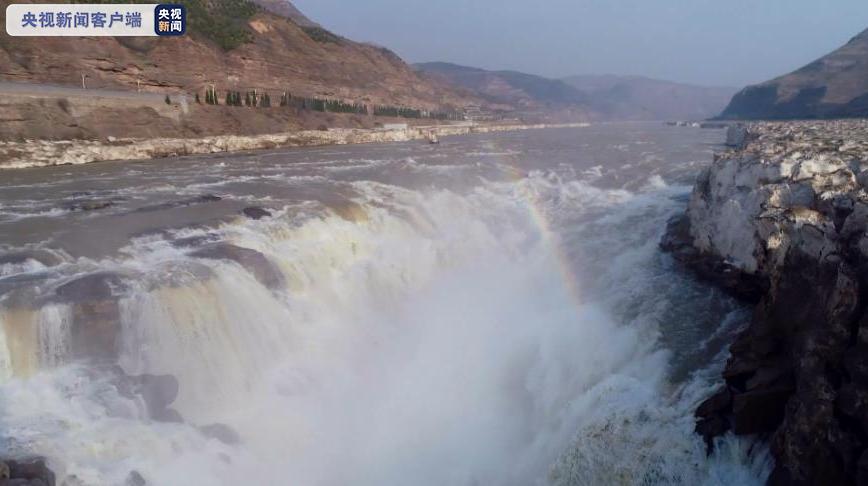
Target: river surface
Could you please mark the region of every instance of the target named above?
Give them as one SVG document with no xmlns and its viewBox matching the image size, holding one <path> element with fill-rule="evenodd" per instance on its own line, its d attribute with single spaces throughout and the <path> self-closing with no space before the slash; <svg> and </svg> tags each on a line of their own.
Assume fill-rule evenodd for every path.
<svg viewBox="0 0 868 486">
<path fill-rule="evenodd" d="M 540 130 L 446 138 L 437 147 L 418 143 L 330 147 L 0 172 L 0 456 L 44 455 L 65 485 L 124 485 L 142 477 L 150 485 L 574 485 L 763 484 L 770 468 L 767 451 L 750 441 L 725 437 L 707 458 L 704 443 L 693 432 L 693 408 L 713 390 L 729 343 L 750 314 L 744 307 L 679 271 L 657 245 L 668 217 L 684 209 L 694 179 L 724 138 L 723 132 L 652 124 L 606 124 L 580 128 Z M 251 206 L 265 208 L 273 215 L 254 220 L 240 213 Z"/>
</svg>

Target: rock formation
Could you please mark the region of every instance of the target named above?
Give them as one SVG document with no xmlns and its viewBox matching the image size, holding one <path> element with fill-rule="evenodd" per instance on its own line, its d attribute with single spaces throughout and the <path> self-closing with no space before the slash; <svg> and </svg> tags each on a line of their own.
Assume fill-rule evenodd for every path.
<svg viewBox="0 0 868 486">
<path fill-rule="evenodd" d="M 868 115 L 868 29 L 853 38 L 845 45 L 833 52 L 791 73 L 763 83 L 747 87 L 735 95 L 720 117 L 728 119 L 794 119 L 846 117 L 863 117 Z"/>
<path fill-rule="evenodd" d="M 714 163 L 699 176 L 686 215 L 672 220 L 662 244 L 676 259 L 735 294 L 757 303 L 751 322 L 730 347 L 731 355 L 723 372 L 724 386 L 697 409 L 697 430 L 712 448 L 714 437 L 730 430 L 736 434 L 757 434 L 768 439 L 776 462 L 769 484 L 868 484 L 868 272 L 868 121 L 766 123 L 749 125 L 742 137 L 733 136 L 741 145 L 715 157 Z"/>
<path fill-rule="evenodd" d="M 42 458 L 28 458 L 19 460 L 10 460 L 0 461 L 0 484 L 12 486 L 55 486 L 56 482 L 54 473 L 46 466 L 46 461 Z"/>
</svg>

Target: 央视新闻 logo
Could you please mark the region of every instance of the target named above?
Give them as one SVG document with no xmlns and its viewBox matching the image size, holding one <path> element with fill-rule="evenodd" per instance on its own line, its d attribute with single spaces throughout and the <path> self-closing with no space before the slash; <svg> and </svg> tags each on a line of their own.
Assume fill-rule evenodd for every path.
<svg viewBox="0 0 868 486">
<path fill-rule="evenodd" d="M 155 33 L 160 36 L 178 36 L 183 35 L 186 31 L 186 10 L 183 5 L 175 4 L 161 4 L 156 6 L 154 18 L 155 26 L 154 24 Z"/>
</svg>

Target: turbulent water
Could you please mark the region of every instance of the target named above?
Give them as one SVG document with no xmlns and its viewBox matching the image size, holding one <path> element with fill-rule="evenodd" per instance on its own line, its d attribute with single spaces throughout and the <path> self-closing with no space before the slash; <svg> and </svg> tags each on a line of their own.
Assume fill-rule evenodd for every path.
<svg viewBox="0 0 868 486">
<path fill-rule="evenodd" d="M 770 468 L 767 452 L 749 441 L 725 438 L 710 457 L 693 431 L 693 407 L 712 390 L 728 344 L 748 316 L 745 308 L 677 271 L 656 246 L 667 218 L 684 207 L 693 179 L 723 137 L 721 131 L 627 124 L 450 138 L 437 147 L 416 143 L 306 149 L 2 173 L 0 198 L 0 457 L 43 455 L 67 485 L 121 485 L 140 476 L 152 485 L 431 485 L 762 484 Z M 140 386 L 143 374 L 177 377 L 177 396 Z M 273 216 L 255 220 L 241 215 L 242 208 L 265 207 Z M 168 408 L 147 394 L 175 398 Z"/>
</svg>

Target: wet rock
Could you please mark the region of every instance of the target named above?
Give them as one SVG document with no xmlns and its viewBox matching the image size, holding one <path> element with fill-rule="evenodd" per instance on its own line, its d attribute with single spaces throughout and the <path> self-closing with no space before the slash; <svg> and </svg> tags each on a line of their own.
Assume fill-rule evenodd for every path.
<svg viewBox="0 0 868 486">
<path fill-rule="evenodd" d="M 72 326 L 70 339 L 71 351 L 74 358 L 86 358 L 112 360 L 117 357 L 120 327 L 120 309 L 118 303 L 119 295 L 128 288 L 123 276 L 106 271 L 76 278 L 59 286 L 55 291 L 58 300 L 72 305 Z"/>
<path fill-rule="evenodd" d="M 141 400 L 145 407 L 149 417 L 154 420 L 161 422 L 182 423 L 183 419 L 179 413 L 170 407 L 177 398 L 180 388 L 177 378 L 171 375 L 155 375 L 151 374 L 129 375 L 118 364 L 98 369 L 113 376 L 113 382 L 120 394 L 128 398 Z"/>
<path fill-rule="evenodd" d="M 761 364 L 750 378 L 746 380 L 744 390 L 748 392 L 761 390 L 780 389 L 792 391 L 795 387 L 795 383 L 792 369 L 789 364 L 783 361 L 776 363 L 765 362 Z"/>
<path fill-rule="evenodd" d="M 341 200 L 329 201 L 327 203 L 328 207 L 337 215 L 344 220 L 355 223 L 363 223 L 369 221 L 369 215 L 363 206 L 349 199 L 339 199 Z"/>
<path fill-rule="evenodd" d="M 848 350 L 844 357 L 844 368 L 850 380 L 861 385 L 868 385 L 868 343 L 859 343 Z"/>
<path fill-rule="evenodd" d="M 207 437 L 215 439 L 228 445 L 234 445 L 240 443 L 241 441 L 240 435 L 232 428 L 224 424 L 217 423 L 199 427 L 200 432 Z"/>
<path fill-rule="evenodd" d="M 47 467 L 45 459 L 41 458 L 31 458 L 27 459 L 2 461 L 0 468 L 0 477 L 5 477 L 8 479 L 0 479 L 0 485 L 39 486 L 55 486 L 56 482 L 54 473 Z"/>
<path fill-rule="evenodd" d="M 726 385 L 700 404 L 695 413 L 697 419 L 695 432 L 702 437 L 706 445 L 706 450 L 709 455 L 713 450 L 714 442 L 714 438 L 721 435 L 730 430 L 731 426 L 728 416 L 731 412 L 732 406 L 732 392 Z"/>
<path fill-rule="evenodd" d="M 48 486 L 48 483 L 41 479 L 21 479 L 14 478 L 0 482 L 0 485 L 5 486 Z"/>
<path fill-rule="evenodd" d="M 714 447 L 714 438 L 718 437 L 730 430 L 730 425 L 727 419 L 722 416 L 713 416 L 708 418 L 698 420 L 695 428 L 695 432 L 702 437 L 706 445 L 706 454 L 712 454 Z"/>
<path fill-rule="evenodd" d="M 728 387 L 722 387 L 720 390 L 700 404 L 696 411 L 696 417 L 706 418 L 714 416 L 714 415 L 726 413 L 731 410 L 732 400 L 732 393 Z"/>
<path fill-rule="evenodd" d="M 50 251 L 36 249 L 38 250 L 26 250 L 7 253 L 0 255 L 0 265 L 10 264 L 13 265 L 19 265 L 31 260 L 38 262 L 47 267 L 58 265 L 64 261 L 58 255 Z"/>
<path fill-rule="evenodd" d="M 858 461 L 857 468 L 857 486 L 868 486 L 868 450 L 865 450 L 861 455 Z"/>
<path fill-rule="evenodd" d="M 685 253 L 692 256 L 698 253 L 692 242 L 692 238 L 690 234 L 690 221 L 689 217 L 685 212 L 672 217 L 668 220 L 666 230 L 659 246 L 665 251 L 671 253 Z"/>
<path fill-rule="evenodd" d="M 64 301 L 73 303 L 100 300 L 104 300 L 112 298 L 118 293 L 126 288 L 123 277 L 119 274 L 108 272 L 99 272 L 80 277 L 77 277 L 61 285 L 55 291 L 56 295 Z"/>
<path fill-rule="evenodd" d="M 751 434 L 766 433 L 774 431 L 783 420 L 785 406 L 792 392 L 790 389 L 774 389 L 770 390 L 760 390 L 736 394 L 733 398 L 732 410 L 734 422 L 733 427 L 736 434 L 744 435 Z"/>
<path fill-rule="evenodd" d="M 136 383 L 138 387 L 137 391 L 143 395 L 150 405 L 156 408 L 164 408 L 174 402 L 178 395 L 179 391 L 179 382 L 173 375 L 152 375 L 146 374 L 138 376 L 132 378 Z"/>
<path fill-rule="evenodd" d="M 120 310 L 117 300 L 106 300 L 83 302 L 73 306 L 73 313 L 70 346 L 73 358 L 85 358 L 113 360 L 117 357 L 119 345 L 120 331 Z"/>
<path fill-rule="evenodd" d="M 250 207 L 242 209 L 242 213 L 243 215 L 250 219 L 257 220 L 272 216 L 271 212 L 261 207 Z"/>
<path fill-rule="evenodd" d="M 700 128 L 707 129 L 724 129 L 728 128 L 733 124 L 726 122 L 700 122 Z"/>
<path fill-rule="evenodd" d="M 131 392 L 141 396 L 147 407 L 149 416 L 156 421 L 177 423 L 184 422 L 179 413 L 170 407 L 177 397 L 179 392 L 179 382 L 173 375 L 152 375 L 146 374 L 138 376 L 129 377 L 129 381 L 132 386 Z"/>
<path fill-rule="evenodd" d="M 731 147 L 740 148 L 744 146 L 748 138 L 748 130 L 744 126 L 738 125 L 731 125 L 727 127 L 726 138 L 726 145 Z"/>
<path fill-rule="evenodd" d="M 211 194 L 206 194 L 190 198 L 138 208 L 134 212 L 150 212 L 159 211 L 192 206 L 202 204 L 217 202 L 221 201 L 222 197 Z"/>
<path fill-rule="evenodd" d="M 61 480 L 60 486 L 89 486 L 85 482 L 76 475 L 72 474 L 73 475 L 68 475 Z"/>
<path fill-rule="evenodd" d="M 859 424 L 863 433 L 868 434 L 868 390 L 861 386 L 850 383 L 841 387 L 837 394 L 836 401 L 836 409 L 845 416 L 850 418 Z"/>
<path fill-rule="evenodd" d="M 134 470 L 130 472 L 125 481 L 125 486 L 146 486 L 148 483 L 140 473 Z"/>
<path fill-rule="evenodd" d="M 285 287 L 285 280 L 283 275 L 277 267 L 266 257 L 261 253 L 255 250 L 241 247 L 227 243 L 217 243 L 195 251 L 191 255 L 197 258 L 234 261 L 247 270 L 262 284 L 272 290 L 280 289 Z"/>
<path fill-rule="evenodd" d="M 80 201 L 75 201 L 69 202 L 63 205 L 64 209 L 71 211 L 82 211 L 86 212 L 91 211 L 95 211 L 109 208 L 115 205 L 115 202 L 111 200 L 84 200 Z"/>
<path fill-rule="evenodd" d="M 24 253 L 12 253 L 10 254 L 0 255 L 0 265 L 19 265 L 27 262 L 30 258 L 30 256 Z"/>
<path fill-rule="evenodd" d="M 211 234 L 207 235 L 195 236 L 182 238 L 171 241 L 173 246 L 179 248 L 193 248 L 203 246 L 207 244 L 214 243 L 219 240 L 219 236 Z"/>
</svg>

